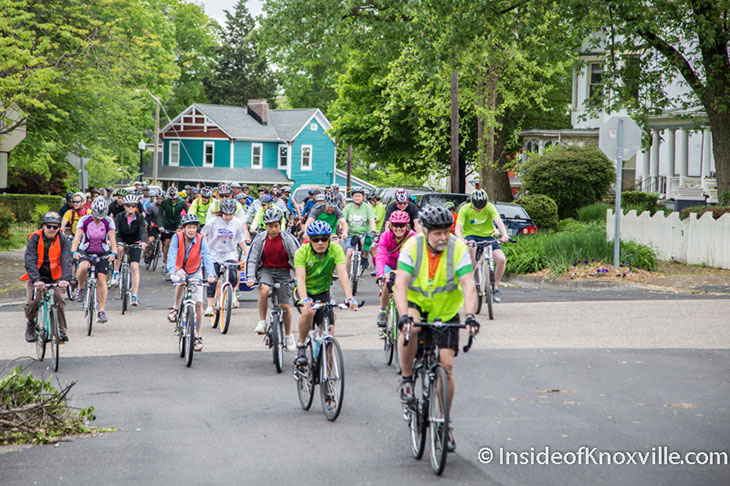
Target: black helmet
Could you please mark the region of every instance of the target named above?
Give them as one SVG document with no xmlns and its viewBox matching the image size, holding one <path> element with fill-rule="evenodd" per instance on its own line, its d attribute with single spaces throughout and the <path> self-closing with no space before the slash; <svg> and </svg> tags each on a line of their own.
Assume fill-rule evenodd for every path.
<svg viewBox="0 0 730 486">
<path fill-rule="evenodd" d="M 67 192 L 65 196 L 66 200 L 66 201 L 70 202 L 73 200 L 74 196 L 74 192 Z"/>
<path fill-rule="evenodd" d="M 220 209 L 223 214 L 235 214 L 237 207 L 237 201 L 234 199 L 223 199 L 220 203 Z"/>
<path fill-rule="evenodd" d="M 428 229 L 443 229 L 450 228 L 453 223 L 453 217 L 452 212 L 441 206 L 428 206 L 419 212 L 418 218 L 423 226 Z"/>
<path fill-rule="evenodd" d="M 483 209 L 487 204 L 488 200 L 488 196 L 486 192 L 482 189 L 478 189 L 473 191 L 471 195 L 471 202 L 472 206 L 476 209 Z"/>
<path fill-rule="evenodd" d="M 274 223 L 279 222 L 280 224 L 283 214 L 278 208 L 270 208 L 265 211 L 263 215 L 263 220 L 264 224 Z"/>
<path fill-rule="evenodd" d="M 47 212 L 44 216 L 42 222 L 44 224 L 56 224 L 60 225 L 61 223 L 61 216 L 56 212 Z"/>
</svg>

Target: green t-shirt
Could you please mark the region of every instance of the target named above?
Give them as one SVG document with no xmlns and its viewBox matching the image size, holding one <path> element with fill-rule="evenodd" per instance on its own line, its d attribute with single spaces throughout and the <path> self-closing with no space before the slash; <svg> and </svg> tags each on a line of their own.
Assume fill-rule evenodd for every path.
<svg viewBox="0 0 730 486">
<path fill-rule="evenodd" d="M 314 252 L 310 243 L 300 247 L 296 252 L 294 256 L 294 265 L 295 269 L 301 267 L 306 269 L 306 280 L 307 292 L 314 295 L 327 291 L 331 287 L 333 273 L 336 265 L 342 263 L 346 263 L 344 251 L 341 246 L 335 243 L 330 243 L 328 250 L 324 255 L 320 256 Z"/>
<path fill-rule="evenodd" d="M 380 233 L 381 232 L 384 221 L 386 210 L 385 206 L 381 203 L 373 207 L 374 212 L 376 220 L 376 232 Z"/>
<path fill-rule="evenodd" d="M 347 205 L 344 210 L 344 217 L 348 224 L 348 233 L 352 235 L 362 235 L 366 234 L 371 230 L 369 222 L 371 219 L 375 219 L 375 214 L 372 207 L 369 203 L 364 202 L 358 207 L 353 203 Z"/>
<path fill-rule="evenodd" d="M 492 236 L 494 233 L 494 225 L 492 220 L 498 218 L 499 214 L 492 203 L 487 203 L 486 207 L 480 211 L 477 211 L 473 208 L 471 203 L 467 203 L 458 211 L 457 225 L 463 225 L 462 233 L 464 237 L 472 235 L 479 236 Z"/>
</svg>

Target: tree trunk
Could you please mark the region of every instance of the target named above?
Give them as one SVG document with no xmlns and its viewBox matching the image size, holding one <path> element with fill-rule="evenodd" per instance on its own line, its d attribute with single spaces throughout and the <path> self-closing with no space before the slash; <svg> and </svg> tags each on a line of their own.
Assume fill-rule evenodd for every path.
<svg viewBox="0 0 730 486">
<path fill-rule="evenodd" d="M 451 165 L 450 192 L 455 193 L 460 192 L 460 178 L 461 173 L 459 159 L 459 106 L 458 83 L 458 72 L 454 69 L 451 74 Z"/>
<path fill-rule="evenodd" d="M 715 164 L 718 194 L 718 201 L 721 201 L 724 192 L 730 191 L 730 112 L 722 112 L 720 113 L 715 110 L 708 110 L 708 118 L 710 125 L 712 136 L 712 146 Z"/>
</svg>

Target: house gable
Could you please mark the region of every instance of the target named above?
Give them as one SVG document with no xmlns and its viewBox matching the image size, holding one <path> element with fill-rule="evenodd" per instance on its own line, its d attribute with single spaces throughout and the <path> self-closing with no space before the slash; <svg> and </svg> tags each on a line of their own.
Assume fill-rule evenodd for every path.
<svg viewBox="0 0 730 486">
<path fill-rule="evenodd" d="M 207 116 L 195 105 L 191 105 L 173 120 L 160 130 L 161 136 L 164 138 L 170 137 L 177 138 L 224 138 L 231 139 L 230 134 L 216 124 L 212 119 Z"/>
</svg>

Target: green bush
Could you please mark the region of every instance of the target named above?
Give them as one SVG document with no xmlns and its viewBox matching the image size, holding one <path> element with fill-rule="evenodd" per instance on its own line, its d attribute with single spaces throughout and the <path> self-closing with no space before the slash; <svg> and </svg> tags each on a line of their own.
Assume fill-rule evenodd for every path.
<svg viewBox="0 0 730 486">
<path fill-rule="evenodd" d="M 60 196 L 32 194 L 0 194 L 0 203 L 4 203 L 13 213 L 18 221 L 36 223 L 34 210 L 37 205 L 45 205 L 52 210 L 58 211 L 64 203 L 64 198 Z"/>
<path fill-rule="evenodd" d="M 724 214 L 730 213 L 730 206 L 692 206 L 683 209 L 680 214 L 680 219 L 684 220 L 684 219 L 688 218 L 690 213 L 697 213 L 697 218 L 701 217 L 704 213 L 708 212 L 712 212 L 714 219 L 718 219 Z"/>
<path fill-rule="evenodd" d="M 530 156 L 521 171 L 522 188 L 529 194 L 543 194 L 552 198 L 557 204 L 560 218 L 577 217 L 578 209 L 601 200 L 607 193 L 615 177 L 614 164 L 595 146 L 591 145 L 586 147 L 570 146 L 559 146 L 555 149 L 541 155 Z"/>
<path fill-rule="evenodd" d="M 641 206 L 646 210 L 650 211 L 652 214 L 657 211 L 658 194 L 654 193 L 647 193 L 639 191 L 626 191 L 621 194 L 622 209 L 623 208 L 630 205 L 633 209 Z"/>
<path fill-rule="evenodd" d="M 721 203 L 722 206 L 730 206 L 730 191 L 727 191 L 722 194 L 720 203 Z"/>
<path fill-rule="evenodd" d="M 0 203 L 0 240 L 5 241 L 9 240 L 11 238 L 10 229 L 11 227 L 16 221 L 15 215 L 13 213 L 4 203 Z"/>
<path fill-rule="evenodd" d="M 556 203 L 550 197 L 540 194 L 528 194 L 516 202 L 525 209 L 539 230 L 552 230 L 557 228 L 558 222 L 558 208 Z"/>
<path fill-rule="evenodd" d="M 611 205 L 604 203 L 596 203 L 580 208 L 578 211 L 578 221 L 586 223 L 597 221 L 605 222 L 606 218 L 606 211 L 611 208 Z"/>
</svg>

